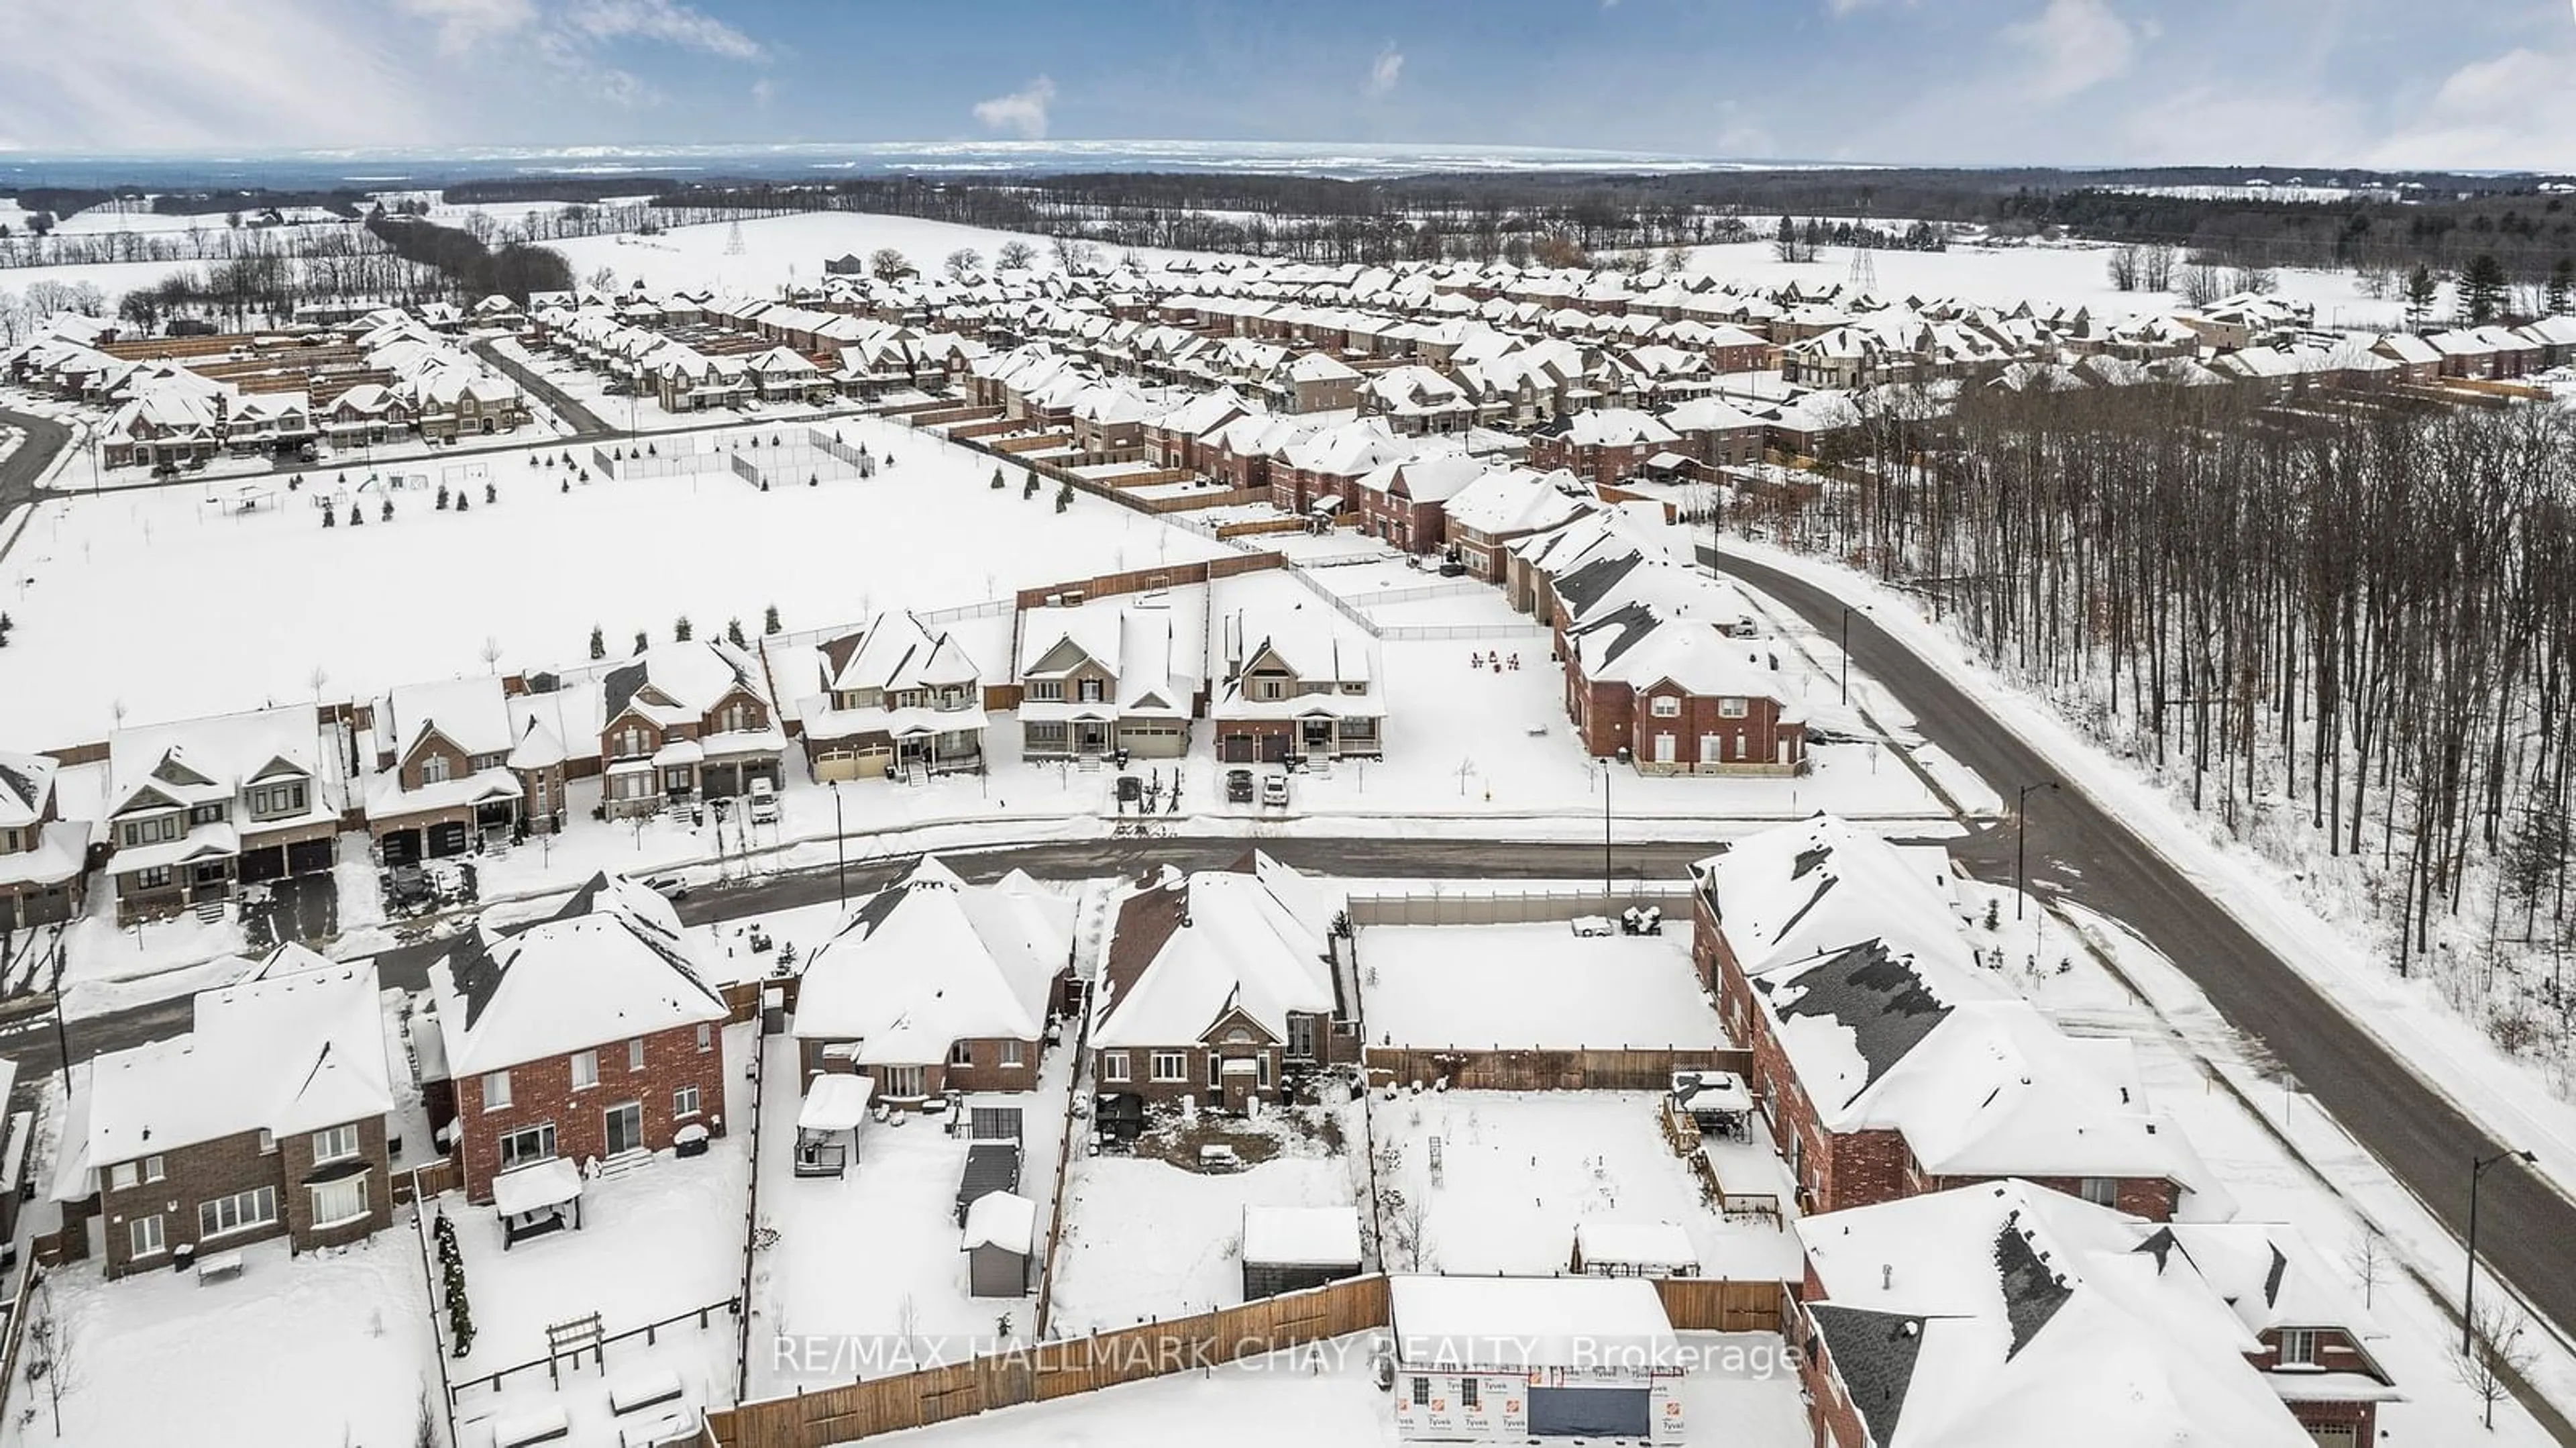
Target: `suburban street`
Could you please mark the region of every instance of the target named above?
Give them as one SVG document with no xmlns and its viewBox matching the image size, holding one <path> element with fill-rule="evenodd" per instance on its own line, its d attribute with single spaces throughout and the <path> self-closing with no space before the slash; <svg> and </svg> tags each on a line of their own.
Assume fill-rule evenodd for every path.
<svg viewBox="0 0 2576 1448">
<path fill-rule="evenodd" d="M 58 451 L 69 443 L 71 432 L 64 424 L 47 418 L 0 408 L 0 424 L 23 431 L 27 439 L 4 460 L 0 460 L 0 520 L 20 505 L 35 500 L 36 482 Z"/>
<path fill-rule="evenodd" d="M 2027 824 L 2031 879 L 2129 925 L 2194 981 L 2233 1027 L 2255 1040 L 2457 1235 L 2466 1236 L 2471 1157 L 2521 1145 L 2495 1141 L 2154 851 L 2139 834 L 2074 791 L 2033 794 Z M 2054 766 L 2010 732 L 1985 706 L 1853 608 L 1848 632 L 1852 662 L 1905 702 L 1921 732 L 2010 799 L 2020 785 L 2054 778 Z M 2576 1206 L 2542 1179 L 2511 1164 L 2488 1173 L 2480 1193 L 2480 1256 L 2562 1329 L 2576 1322 Z M 1702 547 L 1702 560 L 1762 591 L 1831 637 L 1843 626 L 1844 606 L 1834 595 L 1791 574 Z M 2005 847 L 2001 879 L 2010 875 L 2010 831 L 1998 830 Z"/>
<path fill-rule="evenodd" d="M 470 344 L 473 352 L 488 365 L 511 378 L 544 403 L 579 437 L 586 438 L 606 435 L 615 431 L 590 408 L 572 397 L 551 381 L 507 356 L 491 341 L 478 339 Z"/>
</svg>

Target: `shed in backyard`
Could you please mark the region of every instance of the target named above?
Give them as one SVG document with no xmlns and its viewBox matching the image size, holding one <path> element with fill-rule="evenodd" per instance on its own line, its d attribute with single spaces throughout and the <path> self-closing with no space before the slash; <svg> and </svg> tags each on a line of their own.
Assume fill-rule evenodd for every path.
<svg viewBox="0 0 2576 1448">
<path fill-rule="evenodd" d="M 980 1196 L 969 1205 L 965 1217 L 962 1246 L 969 1256 L 970 1292 L 973 1297 L 1020 1297 L 1027 1293 L 1029 1263 L 1034 1251 L 1037 1203 L 1016 1193 L 996 1191 Z"/>
<path fill-rule="evenodd" d="M 1358 1274 L 1363 1263 L 1357 1207 L 1343 1205 L 1322 1207 L 1246 1206 L 1243 1211 L 1242 1290 L 1247 1301 L 1309 1288 Z"/>
<path fill-rule="evenodd" d="M 1689 1277 L 1699 1275 L 1699 1256 L 1685 1227 L 1673 1222 L 1624 1222 L 1587 1219 L 1577 1224 L 1569 1270 L 1576 1274 L 1613 1277 Z"/>
</svg>

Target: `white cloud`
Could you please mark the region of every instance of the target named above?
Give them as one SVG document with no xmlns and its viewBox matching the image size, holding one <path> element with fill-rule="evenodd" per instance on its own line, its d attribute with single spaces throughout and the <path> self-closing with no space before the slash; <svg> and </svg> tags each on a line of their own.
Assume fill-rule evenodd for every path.
<svg viewBox="0 0 2576 1448">
<path fill-rule="evenodd" d="M 1012 134 L 1027 140 L 1042 140 L 1047 136 L 1051 122 L 1050 110 L 1057 93 L 1056 86 L 1049 77 L 1041 74 L 1019 90 L 977 102 L 972 109 L 976 120 L 988 129 Z"/>
<path fill-rule="evenodd" d="M 566 12 L 563 23 L 576 33 L 601 41 L 632 39 L 658 41 L 728 59 L 749 61 L 763 58 L 763 48 L 742 31 L 675 0 L 577 0 Z"/>
<path fill-rule="evenodd" d="M 2048 0 L 2042 11 L 2030 20 L 2005 27 L 2002 38 L 2023 51 L 2036 68 L 2033 91 L 2043 99 L 2055 100 L 2075 95 L 2126 73 L 2133 63 L 2140 34 L 2110 8 L 2106 0 Z"/>
<path fill-rule="evenodd" d="M 2405 118 L 2365 156 L 2369 164 L 2393 168 L 2576 168 L 2576 97 L 2564 79 L 2576 68 L 2576 55 L 2544 53 L 2519 47 L 2502 55 L 2457 67 L 2444 81 L 2419 114 Z"/>
<path fill-rule="evenodd" d="M 533 0 L 399 0 L 402 10 L 437 23 L 441 50 L 450 55 L 466 52 L 481 42 L 523 30 L 537 19 Z"/>
<path fill-rule="evenodd" d="M 1405 55 L 1390 42 L 1378 54 L 1372 64 L 1364 85 L 1364 92 L 1371 97 L 1383 97 L 1393 92 L 1399 85 L 1405 61 Z"/>
<path fill-rule="evenodd" d="M 763 77 L 751 83 L 749 94 L 754 106 L 767 108 L 777 96 L 777 84 L 772 78 Z"/>
</svg>

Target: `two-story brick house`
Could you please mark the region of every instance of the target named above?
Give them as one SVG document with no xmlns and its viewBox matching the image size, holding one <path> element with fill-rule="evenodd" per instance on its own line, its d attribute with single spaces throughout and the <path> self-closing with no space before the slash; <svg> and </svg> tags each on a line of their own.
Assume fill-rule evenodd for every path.
<svg viewBox="0 0 2576 1448">
<path fill-rule="evenodd" d="M 982 672 L 957 639 L 945 629 L 933 629 L 909 611 L 887 611 L 858 630 L 826 640 L 819 648 L 802 650 L 818 690 L 794 700 L 809 770 L 816 782 L 982 771 L 987 720 Z M 772 670 L 780 669 L 787 650 L 771 651 Z"/>
<path fill-rule="evenodd" d="M 97 1250 L 111 1279 L 283 1235 L 296 1253 L 358 1241 L 389 1223 L 392 1203 L 386 1118 L 393 1105 L 377 974 L 371 963 L 336 964 L 293 945 L 281 947 L 234 984 L 196 995 L 192 1031 L 97 1057 L 72 1096 L 54 1190 L 69 1225 L 86 1224 L 85 1250 Z"/>
<path fill-rule="evenodd" d="M 515 717 L 499 677 L 486 676 L 396 688 L 374 704 L 371 714 L 377 771 L 364 796 L 368 823 L 384 863 L 390 865 L 461 854 L 479 839 L 550 828 L 562 809 L 564 750 L 541 719 Z"/>
<path fill-rule="evenodd" d="M 1264 384 L 1263 392 L 1273 412 L 1307 414 L 1356 408 L 1364 374 L 1323 352 L 1307 352 L 1287 362 Z"/>
<path fill-rule="evenodd" d="M 1804 709 L 1791 699 L 1768 663 L 1762 642 L 1736 637 L 1710 618 L 1682 616 L 1642 600 L 1595 614 L 1566 630 L 1564 668 L 1568 712 L 1589 753 L 1600 759 L 1625 754 L 1641 774 L 1802 774 L 1808 766 Z"/>
<path fill-rule="evenodd" d="M 669 902 L 640 884 L 596 875 L 550 917 L 504 936 L 482 925 L 430 969 L 427 995 L 437 1060 L 424 1062 L 425 1094 L 452 1112 L 452 1147 L 469 1200 L 490 1201 L 496 1174 L 560 1157 L 580 1163 L 663 1151 L 690 1127 L 723 1134 L 725 999 L 698 968 Z"/>
<path fill-rule="evenodd" d="M 1023 756 L 1029 759 L 1100 758 L 1123 752 L 1136 758 L 1177 758 L 1184 754 L 1202 683 L 1197 665 L 1182 658 L 1171 608 L 1147 595 L 1128 600 L 1028 609 L 1022 613 L 1018 667 Z"/>
<path fill-rule="evenodd" d="M 0 753 L 0 934 L 74 919 L 82 909 L 89 828 L 85 822 L 64 820 L 60 815 L 56 789 L 57 764 L 51 757 Z"/>
<path fill-rule="evenodd" d="M 333 745 L 327 748 L 311 706 L 287 706 L 263 711 L 115 731 L 110 737 L 107 830 L 120 924 L 213 905 L 230 897 L 238 885 L 327 871 L 335 865 L 340 793 Z"/>
<path fill-rule="evenodd" d="M 785 742 L 762 669 L 748 652 L 721 640 L 660 644 L 608 672 L 603 682 L 600 751 L 604 773 L 603 802 L 611 816 L 622 817 L 748 793 L 752 780 L 765 777 L 774 789 L 783 783 L 780 764 Z"/>
<path fill-rule="evenodd" d="M 1101 988 L 1095 994 L 1090 1049 L 1094 1088 L 1111 1103 L 1103 1112 L 1135 1116 L 1145 1105 L 1189 1098 L 1206 1107 L 1241 1113 L 1257 1101 L 1277 1103 L 1286 1080 L 1297 1071 L 1358 1057 L 1353 982 L 1337 964 L 1333 937 L 1341 900 L 1319 882 L 1254 851 L 1231 869 L 1153 882 L 1121 902 Z"/>
<path fill-rule="evenodd" d="M 2263 1363 L 2268 1348 L 2247 1317 L 2245 1292 L 2264 1302 L 2266 1279 L 2211 1265 L 2189 1233 L 2010 1179 L 1801 1219 L 1796 1225 L 1806 1264 L 1784 1332 L 1795 1352 L 1817 1448 L 1905 1448 L 1911 1444 L 1974 1442 L 1984 1448 L 2051 1448 L 2072 1440 L 2103 1441 L 2104 1413 L 2163 1442 L 2225 1444 L 2232 1448 L 2358 1448 L 2371 1442 L 2376 1402 L 2397 1396 L 2374 1367 L 2340 1363 L 2329 1391 L 2359 1395 L 2341 1418 L 2307 1409 Z M 2278 1297 L 2289 1258 L 2265 1252 L 2263 1264 Z M 2292 1228 L 2259 1227 L 2267 1247 L 2296 1240 Z"/>
<path fill-rule="evenodd" d="M 1979 966 L 1938 851 L 1911 854 L 1829 815 L 1752 834 L 1695 868 L 1693 957 L 1731 1037 L 1753 1055 L 1748 1080 L 1807 1211 L 1832 1211 L 2014 1176 L 2149 1219 L 2168 1220 L 2195 1196 L 2202 1217 L 2224 1214 L 2225 1193 L 2172 1120 L 2151 1108 L 2128 1042 L 2069 1038 Z"/>
<path fill-rule="evenodd" d="M 1673 429 L 1643 411 L 1620 408 L 1592 408 L 1558 420 L 1532 434 L 1530 464 L 1545 469 L 1564 468 L 1597 484 L 1614 483 L 1637 472 L 1651 456 L 1673 448 L 1681 440 Z"/>
<path fill-rule="evenodd" d="M 1491 468 L 1445 501 L 1443 534 L 1449 555 L 1467 566 L 1470 576 L 1499 584 L 1506 582 L 1510 546 L 1522 539 L 1562 526 L 1599 505 L 1593 490 L 1568 471 L 1540 472 L 1518 466 Z"/>
<path fill-rule="evenodd" d="M 1018 871 L 993 886 L 969 886 L 936 857 L 925 857 L 901 882 L 861 903 L 833 936 L 805 958 L 792 1025 L 805 1081 L 823 1071 L 854 1071 L 874 1078 L 876 1099 L 917 1104 L 950 1091 L 1033 1090 L 1052 1017 L 1064 1007 L 1071 980 L 1074 900 L 1047 891 Z"/>
<path fill-rule="evenodd" d="M 1271 593 L 1220 617 L 1221 674 L 1208 709 L 1221 763 L 1279 763 L 1292 759 L 1379 758 L 1383 753 L 1385 705 L 1373 641 L 1333 613 Z M 1265 574 L 1246 588 L 1265 588 L 1278 580 Z"/>
</svg>

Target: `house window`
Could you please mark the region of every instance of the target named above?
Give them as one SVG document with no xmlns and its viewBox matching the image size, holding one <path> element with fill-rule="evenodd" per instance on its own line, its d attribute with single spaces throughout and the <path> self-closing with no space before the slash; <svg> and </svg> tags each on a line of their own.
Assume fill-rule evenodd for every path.
<svg viewBox="0 0 2576 1448">
<path fill-rule="evenodd" d="M 138 1170 L 135 1162 L 120 1162 L 112 1167 L 110 1175 L 110 1189 L 116 1191 L 130 1190 L 138 1184 Z"/>
<path fill-rule="evenodd" d="M 229 807 L 221 802 L 196 806 L 191 809 L 188 817 L 191 825 L 200 824 L 220 823 L 225 820 Z M 257 809 L 256 796 L 253 808 Z"/>
<path fill-rule="evenodd" d="M 129 1255 L 133 1258 L 143 1258 L 158 1255 L 164 1250 L 163 1218 L 159 1213 L 135 1218 L 129 1221 Z"/>
<path fill-rule="evenodd" d="M 141 820 L 127 822 L 122 828 L 123 843 L 129 847 L 177 839 L 181 832 L 180 818 L 175 814 L 166 814 Z"/>
<path fill-rule="evenodd" d="M 641 1037 L 629 1039 L 627 1046 L 627 1063 L 629 1072 L 639 1072 L 645 1069 L 645 1043 Z"/>
<path fill-rule="evenodd" d="M 521 1166 L 552 1159 L 556 1154 L 556 1131 L 551 1122 L 504 1134 L 500 1139 L 502 1170 L 506 1171 Z"/>
<path fill-rule="evenodd" d="M 1018 1040 L 1005 1040 L 1000 1047 L 1000 1066 L 1007 1068 L 1017 1068 L 1023 1064 L 1022 1045 Z"/>
<path fill-rule="evenodd" d="M 1130 1080 L 1130 1061 L 1128 1052 L 1122 1050 L 1105 1052 L 1101 1058 L 1101 1074 L 1104 1081 L 1124 1083 Z"/>
<path fill-rule="evenodd" d="M 1724 718 L 1743 718 L 1747 716 L 1749 708 L 1748 699 L 1740 696 L 1720 697 L 1719 704 L 1719 715 Z"/>
<path fill-rule="evenodd" d="M 2117 1183 L 2114 1178 L 2088 1177 L 2081 1180 L 2079 1193 L 2082 1199 L 2093 1204 L 2106 1207 L 2117 1207 Z"/>
<path fill-rule="evenodd" d="M 353 1122 L 313 1133 L 312 1138 L 314 1164 L 320 1165 L 356 1157 L 359 1153 L 359 1136 L 357 1126 Z"/>
<path fill-rule="evenodd" d="M 572 1054 L 570 1061 L 572 1089 L 579 1090 L 596 1086 L 598 1082 L 598 1058 L 596 1050 L 586 1050 Z"/>
<path fill-rule="evenodd" d="M 1678 717 L 1681 711 L 1679 698 L 1674 696 L 1656 696 L 1651 700 L 1650 711 L 1653 717 L 1662 718 Z"/>
<path fill-rule="evenodd" d="M 156 1154 L 143 1159 L 141 1163 L 141 1180 L 146 1184 L 162 1182 L 166 1177 L 165 1160 L 163 1156 Z"/>
<path fill-rule="evenodd" d="M 948 1056 L 948 1065 L 952 1067 L 970 1067 L 974 1064 L 971 1043 L 963 1039 L 953 1043 Z"/>
<path fill-rule="evenodd" d="M 1104 697 L 1104 681 L 1098 678 L 1085 678 L 1078 681 L 1078 699 L 1082 702 L 1101 702 Z"/>
<path fill-rule="evenodd" d="M 482 1079 L 483 1110 L 489 1112 L 506 1109 L 512 1105 L 511 1075 L 507 1070 L 488 1072 Z"/>
<path fill-rule="evenodd" d="M 445 782 L 450 778 L 451 772 L 449 760 L 443 755 L 433 754 L 424 761 L 422 769 L 422 779 L 424 784 L 433 784 Z"/>
<path fill-rule="evenodd" d="M 700 1090 L 695 1084 L 675 1088 L 673 1095 L 673 1114 L 676 1119 L 696 1116 L 700 1109 Z"/>
<path fill-rule="evenodd" d="M 919 1098 L 925 1095 L 924 1082 L 924 1068 L 918 1065 L 887 1066 L 880 1072 L 881 1094 L 890 1098 L 905 1099 Z"/>
<path fill-rule="evenodd" d="M 1270 1054 L 1265 1051 L 1256 1056 L 1257 1070 L 1257 1086 L 1267 1090 L 1272 1084 L 1272 1068 Z"/>
<path fill-rule="evenodd" d="M 274 1186 L 264 1185 L 253 1189 L 201 1202 L 199 1209 L 199 1237 L 203 1239 L 273 1224 L 277 1218 L 277 1195 Z"/>
<path fill-rule="evenodd" d="M 1279 700 L 1287 697 L 1287 683 L 1284 679 L 1272 676 L 1263 676 L 1256 679 L 1254 697 L 1261 700 Z"/>
<path fill-rule="evenodd" d="M 318 1229 L 332 1227 L 363 1219 L 370 1211 L 366 1174 L 360 1173 L 336 1181 L 312 1185 L 309 1189 L 313 1228 Z"/>
<path fill-rule="evenodd" d="M 696 1048 L 701 1054 L 710 1051 L 713 1046 L 713 1026 L 708 1023 L 700 1023 L 696 1028 Z"/>
<path fill-rule="evenodd" d="M 1063 681 L 1055 679 L 1032 680 L 1028 687 L 1028 696 L 1032 701 L 1043 702 L 1061 702 L 1065 698 Z"/>
<path fill-rule="evenodd" d="M 1427 1407 L 1429 1403 L 1431 1387 L 1429 1378 L 1424 1376 L 1415 1376 L 1411 1383 L 1411 1401 L 1415 1407 Z"/>
<path fill-rule="evenodd" d="M 614 734 L 614 753 L 620 757 L 640 756 L 648 752 L 645 733 L 640 726 L 629 725 Z"/>
<path fill-rule="evenodd" d="M 1315 1017 L 1308 1014 L 1290 1014 L 1287 1019 L 1285 1055 L 1291 1059 L 1312 1059 L 1315 1054 Z"/>
<path fill-rule="evenodd" d="M 2284 1328 L 2279 1331 L 2277 1360 L 2280 1366 L 2315 1366 L 2318 1360 L 2317 1330 L 2307 1328 Z"/>
<path fill-rule="evenodd" d="M 1712 762 L 1724 759 L 1724 744 L 1721 736 L 1712 733 L 1699 735 L 1697 757 L 1701 762 Z"/>
<path fill-rule="evenodd" d="M 1152 1081 L 1165 1083 L 1182 1082 L 1188 1079 L 1185 1053 L 1174 1051 L 1156 1051 L 1151 1054 L 1150 1064 Z"/>
<path fill-rule="evenodd" d="M 167 887 L 171 882 L 171 869 L 166 866 L 153 866 L 138 872 L 135 877 L 138 889 L 157 889 Z"/>
<path fill-rule="evenodd" d="M 258 1147 L 260 1154 L 265 1155 L 273 1153 L 276 1148 L 275 1140 L 272 1132 L 267 1127 L 259 1130 Z"/>
</svg>

